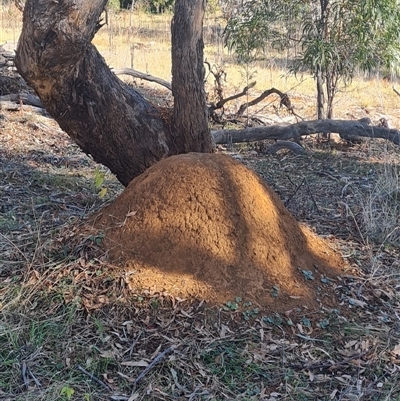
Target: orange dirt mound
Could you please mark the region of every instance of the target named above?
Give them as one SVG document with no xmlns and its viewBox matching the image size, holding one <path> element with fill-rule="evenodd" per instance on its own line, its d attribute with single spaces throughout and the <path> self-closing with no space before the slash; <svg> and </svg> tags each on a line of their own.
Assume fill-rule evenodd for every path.
<svg viewBox="0 0 400 401">
<path fill-rule="evenodd" d="M 239 297 L 264 309 L 282 311 L 297 306 L 316 307 L 321 303 L 327 306 L 334 306 L 333 288 L 329 281 L 320 278 L 333 278 L 339 274 L 344 265 L 342 258 L 331 249 L 328 244 L 294 219 L 274 192 L 253 172 L 228 156 L 217 154 L 202 154 L 192 153 L 164 159 L 133 180 L 117 199 L 94 218 L 95 226 L 105 233 L 104 244 L 113 263 L 124 263 L 131 288 L 136 292 L 142 290 L 165 291 L 177 297 L 197 297 L 213 302 L 227 302 Z"/>
</svg>

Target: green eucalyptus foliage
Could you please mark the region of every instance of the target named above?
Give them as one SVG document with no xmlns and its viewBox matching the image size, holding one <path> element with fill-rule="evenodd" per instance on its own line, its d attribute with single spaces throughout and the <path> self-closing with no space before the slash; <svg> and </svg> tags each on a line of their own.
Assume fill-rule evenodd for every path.
<svg viewBox="0 0 400 401">
<path fill-rule="evenodd" d="M 373 71 L 384 68 L 388 71 L 398 68 L 400 51 L 400 0 L 309 0 L 301 1 L 269 0 L 247 0 L 237 4 L 236 9 L 232 7 L 225 33 L 226 44 L 236 55 L 239 61 L 248 61 L 263 57 L 269 52 L 286 51 L 290 56 L 290 71 L 296 73 L 307 71 L 315 76 L 320 102 L 324 99 L 328 118 L 332 117 L 333 99 L 340 83 L 346 85 L 351 81 L 357 71 Z"/>
</svg>

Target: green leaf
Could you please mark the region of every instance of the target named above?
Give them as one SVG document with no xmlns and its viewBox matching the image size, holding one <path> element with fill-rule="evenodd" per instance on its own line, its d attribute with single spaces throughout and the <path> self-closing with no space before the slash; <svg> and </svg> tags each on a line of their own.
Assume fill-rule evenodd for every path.
<svg viewBox="0 0 400 401">
<path fill-rule="evenodd" d="M 98 189 L 103 185 L 105 176 L 105 173 L 100 171 L 99 168 L 96 168 L 95 173 L 95 188 Z"/>
<path fill-rule="evenodd" d="M 64 386 L 61 390 L 60 395 L 61 393 L 61 396 L 65 397 L 68 401 L 71 400 L 72 397 L 75 391 L 72 387 L 68 386 Z"/>
<path fill-rule="evenodd" d="M 102 189 L 101 187 L 101 191 L 100 189 L 98 196 L 99 194 L 100 199 L 104 198 L 104 197 L 107 193 L 107 188 L 103 187 Z"/>
</svg>

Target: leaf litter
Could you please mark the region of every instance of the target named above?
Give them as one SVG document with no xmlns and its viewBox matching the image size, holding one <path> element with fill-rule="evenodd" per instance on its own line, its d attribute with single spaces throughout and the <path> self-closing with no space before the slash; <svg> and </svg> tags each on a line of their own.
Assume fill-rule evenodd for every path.
<svg viewBox="0 0 400 401">
<path fill-rule="evenodd" d="M 244 299 L 232 299 L 228 305 L 210 305 L 200 300 L 181 299 L 164 292 L 132 292 L 123 273 L 109 264 L 101 249 L 102 234 L 83 225 L 81 219 L 114 197 L 122 188 L 110 177 L 106 199 L 99 199 L 94 183 L 95 163 L 85 156 L 61 133 L 57 138 L 37 128 L 34 132 L 26 120 L 38 118 L 4 113 L 0 152 L 1 169 L 0 258 L 0 303 L 2 312 L 0 323 L 0 400 L 60 400 L 63 394 L 72 394 L 72 399 L 121 400 L 288 400 L 292 399 L 339 400 L 375 400 L 399 397 L 400 323 L 398 297 L 400 252 L 395 246 L 367 243 L 359 235 L 355 190 L 373 182 L 374 174 L 365 174 L 378 150 L 359 145 L 335 156 L 310 142 L 313 152 L 301 157 L 288 154 L 247 156 L 245 149 L 238 152 L 242 161 L 257 170 L 277 192 L 297 218 L 312 225 L 319 234 L 333 238 L 353 268 L 334 282 L 340 308 L 336 310 L 289 311 L 264 316 Z M 311 174 L 307 185 L 296 190 L 304 175 Z M 316 171 L 331 173 L 334 179 Z M 389 150 L 390 157 L 395 157 L 395 149 Z M 271 292 L 279 294 L 279 288 L 272 288 Z M 310 191 L 318 206 L 310 198 Z"/>
</svg>

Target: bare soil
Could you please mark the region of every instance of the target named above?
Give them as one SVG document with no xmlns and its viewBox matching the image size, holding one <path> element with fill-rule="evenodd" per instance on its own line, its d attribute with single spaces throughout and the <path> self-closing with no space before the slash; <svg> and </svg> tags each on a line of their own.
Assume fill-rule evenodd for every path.
<svg viewBox="0 0 400 401">
<path fill-rule="evenodd" d="M 252 171 L 229 156 L 218 154 L 192 154 L 173 156 L 158 163 L 141 176 L 137 177 L 113 203 L 94 217 L 95 226 L 105 232 L 104 245 L 113 264 L 125 265 L 130 285 L 134 292 L 145 290 L 156 292 L 167 292 L 175 297 L 186 298 L 191 297 L 205 299 L 210 302 L 226 303 L 238 297 L 260 307 L 265 310 L 281 312 L 296 307 L 311 309 L 324 306 L 337 307 L 333 293 L 333 281 L 345 266 L 343 259 L 323 240 L 295 220 L 275 193 Z"/>
</svg>

